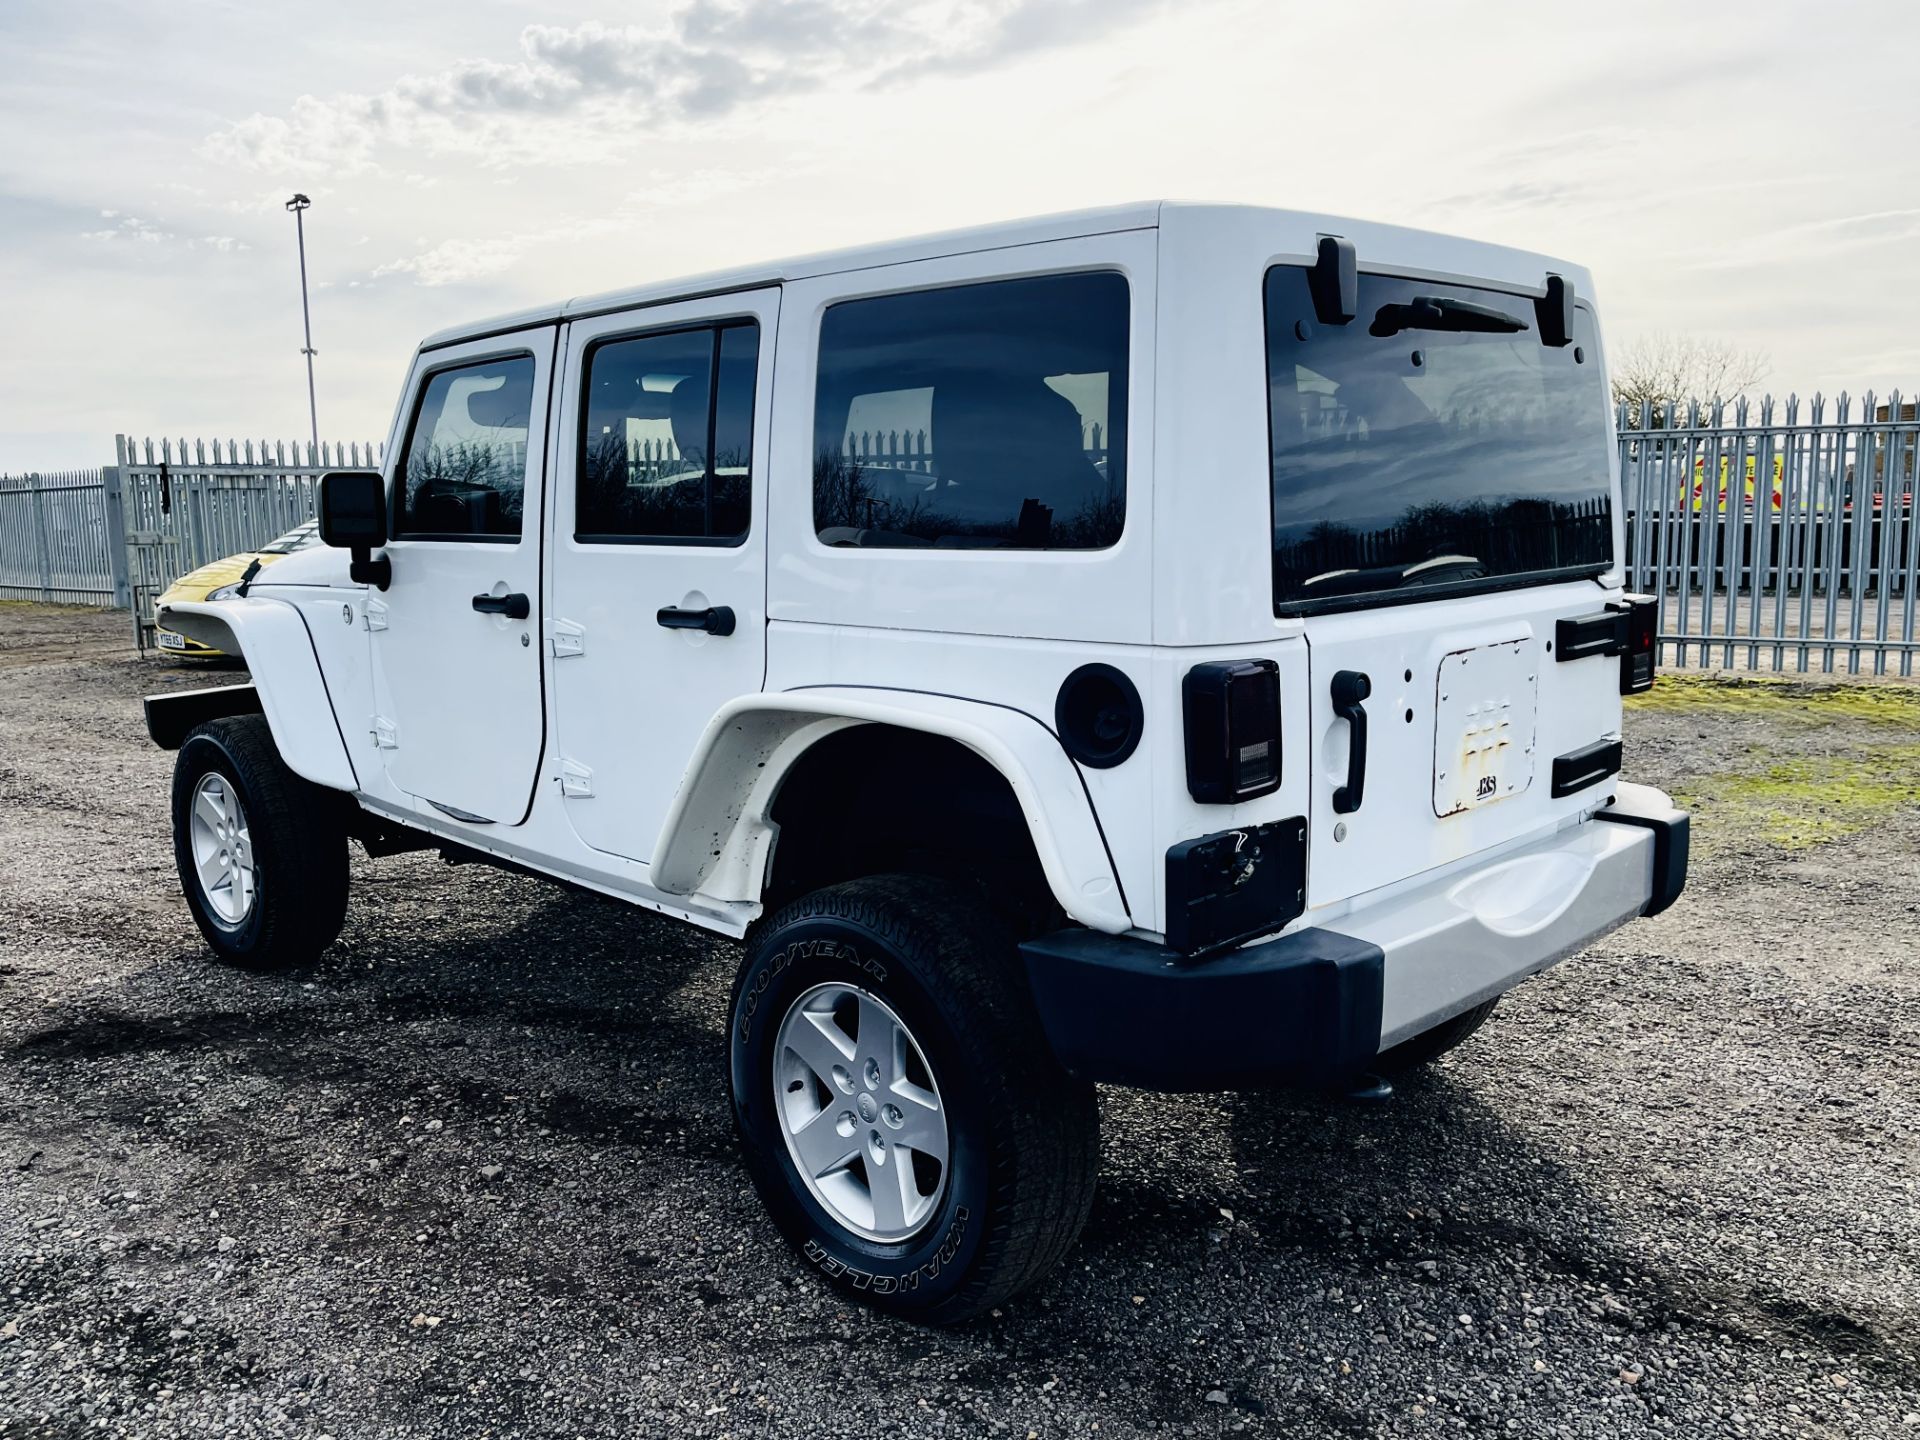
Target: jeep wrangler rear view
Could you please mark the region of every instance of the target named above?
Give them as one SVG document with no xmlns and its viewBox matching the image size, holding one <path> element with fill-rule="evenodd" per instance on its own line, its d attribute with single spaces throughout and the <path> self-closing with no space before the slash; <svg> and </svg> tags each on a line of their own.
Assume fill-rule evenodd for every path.
<svg viewBox="0 0 1920 1440">
<path fill-rule="evenodd" d="M 776 1224 L 817 1271 L 862 1300 L 934 1323 L 974 1316 L 1047 1274 L 1076 1241 L 1096 1182 L 1096 1081 L 1175 1091 L 1355 1083 L 1427 1061 L 1472 1034 L 1502 992 L 1617 925 L 1672 904 L 1686 877 L 1688 821 L 1660 792 L 1620 780 L 1622 698 L 1653 683 L 1657 617 L 1623 589 L 1619 490 L 1602 352 L 1585 271 L 1544 257 L 1412 231 L 1271 210 L 1163 204 L 1011 224 L 586 298 L 435 334 L 416 353 L 379 473 L 330 473 L 319 491 L 323 546 L 288 556 L 229 598 L 164 606 L 165 627 L 246 661 L 251 683 L 149 700 L 151 736 L 178 753 L 172 801 L 178 870 L 195 919 L 218 956 L 251 967 L 309 962 L 338 935 L 347 902 L 349 839 L 375 857 L 420 848 L 550 876 L 744 941 L 727 1030 L 733 1104 L 750 1172 Z"/>
</svg>

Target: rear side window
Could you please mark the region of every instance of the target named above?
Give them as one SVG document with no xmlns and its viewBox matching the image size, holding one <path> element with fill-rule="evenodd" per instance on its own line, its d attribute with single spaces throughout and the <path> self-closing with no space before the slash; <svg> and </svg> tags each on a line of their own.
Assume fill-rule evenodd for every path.
<svg viewBox="0 0 1920 1440">
<path fill-rule="evenodd" d="M 829 546 L 1090 549 L 1112 545 L 1120 536 L 1125 510 L 1128 286 L 1118 273 L 1090 273 L 1008 280 L 845 302 L 829 307 L 822 321 L 815 423 L 814 504 L 816 533 Z"/>
<path fill-rule="evenodd" d="M 719 327 L 703 327 L 601 342 L 588 351 L 585 363 L 583 429 L 576 501 L 575 538 L 584 541 L 738 544 L 748 534 L 751 503 L 751 456 L 758 354 L 758 325 L 747 322 Z"/>
<path fill-rule="evenodd" d="M 407 442 L 397 492 L 395 533 L 397 537 L 504 541 L 520 537 L 534 375 L 533 358 L 523 355 L 445 369 L 432 375 L 423 390 Z"/>
</svg>

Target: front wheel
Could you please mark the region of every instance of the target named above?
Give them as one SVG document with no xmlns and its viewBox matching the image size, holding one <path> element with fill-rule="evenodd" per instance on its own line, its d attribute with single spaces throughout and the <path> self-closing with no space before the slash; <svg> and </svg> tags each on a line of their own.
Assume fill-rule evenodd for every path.
<svg viewBox="0 0 1920 1440">
<path fill-rule="evenodd" d="M 340 796 L 295 775 L 280 758 L 263 716 L 249 715 L 214 720 L 191 731 L 178 753 L 173 781 L 172 814 L 176 863 L 183 891 L 203 936 L 220 959 L 249 968 L 275 969 L 310 961 L 335 939 L 343 925 L 348 891 L 348 854 Z"/>
<path fill-rule="evenodd" d="M 950 1324 L 978 1315 L 1048 1273 L 1074 1244 L 1090 1207 L 1099 1155 L 1094 1090 L 1061 1070 L 1045 1040 L 1009 934 L 988 907 L 951 883 L 915 876 L 884 876 L 829 887 L 795 901 L 757 930 L 735 984 L 729 1026 L 734 1107 L 752 1177 L 775 1222 L 797 1250 L 834 1284 L 865 1302 L 929 1323 Z"/>
</svg>

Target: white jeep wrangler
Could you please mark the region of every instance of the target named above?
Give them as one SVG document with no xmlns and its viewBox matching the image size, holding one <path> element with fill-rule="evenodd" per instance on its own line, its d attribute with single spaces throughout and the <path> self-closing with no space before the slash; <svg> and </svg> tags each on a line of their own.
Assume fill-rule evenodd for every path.
<svg viewBox="0 0 1920 1440">
<path fill-rule="evenodd" d="M 309 961 L 337 936 L 347 899 L 349 838 L 376 856 L 420 847 L 542 874 L 745 940 L 728 1029 L 733 1100 L 750 1170 L 779 1228 L 831 1280 L 871 1303 L 937 1323 L 973 1316 L 1046 1274 L 1076 1240 L 1097 1173 L 1096 1080 L 1171 1091 L 1352 1083 L 1427 1060 L 1469 1035 L 1503 991 L 1627 919 L 1669 906 L 1685 882 L 1688 821 L 1660 792 L 1619 781 L 1621 697 L 1653 683 L 1655 615 L 1622 591 L 1620 494 L 1603 361 L 1584 270 L 1532 254 L 1400 229 L 1266 209 L 1155 204 L 1010 224 L 583 299 L 446 331 L 420 345 L 389 437 L 387 474 L 327 475 L 319 515 L 328 547 L 290 556 L 229 601 L 171 605 L 162 624 L 246 661 L 252 684 L 149 700 L 150 733 L 178 754 L 172 811 L 184 894 L 214 951 L 248 966 Z"/>
</svg>

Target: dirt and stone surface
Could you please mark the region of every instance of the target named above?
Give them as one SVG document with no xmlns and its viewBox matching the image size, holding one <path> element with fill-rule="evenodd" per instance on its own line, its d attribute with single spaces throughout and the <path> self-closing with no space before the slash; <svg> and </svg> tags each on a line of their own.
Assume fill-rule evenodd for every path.
<svg viewBox="0 0 1920 1440">
<path fill-rule="evenodd" d="M 1104 1091 L 1101 1192 L 1084 1239 L 1056 1280 L 965 1330 L 929 1333 L 850 1308 L 818 1285 L 764 1221 L 731 1143 L 720 1024 L 735 948 L 610 903 L 427 856 L 356 862 L 349 927 L 316 970 L 286 978 L 242 974 L 210 964 L 176 890 L 165 817 L 170 758 L 144 741 L 141 692 L 233 678 L 132 659 L 122 617 L 0 605 L 0 1436 L 1436 1436 L 1920 1436 L 1920 690 L 1670 683 L 1629 716 L 1630 772 L 1688 796 L 1700 838 L 1688 897 L 1511 995 L 1475 1041 L 1375 1108 L 1286 1094 L 1168 1098 Z"/>
</svg>

